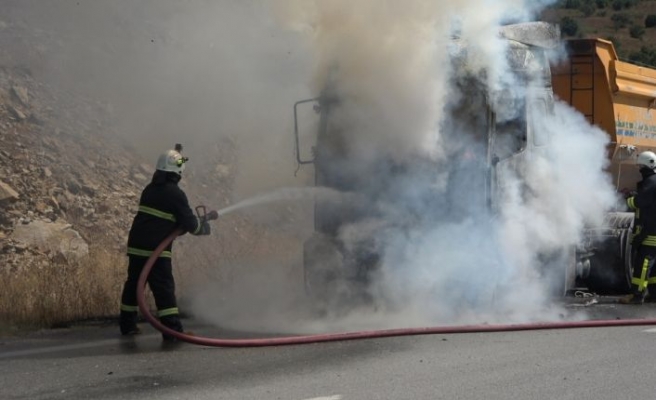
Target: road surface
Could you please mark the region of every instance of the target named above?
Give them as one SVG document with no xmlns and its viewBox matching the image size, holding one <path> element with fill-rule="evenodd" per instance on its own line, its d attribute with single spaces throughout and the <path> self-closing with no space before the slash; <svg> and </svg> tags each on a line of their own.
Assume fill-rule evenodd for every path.
<svg viewBox="0 0 656 400">
<path fill-rule="evenodd" d="M 212 348 L 190 345 L 162 346 L 159 334 L 144 324 L 144 334 L 132 339 L 118 338 L 116 325 L 99 324 L 38 332 L 18 338 L 3 338 L 0 347 L 0 399 L 253 399 L 328 400 L 373 399 L 577 399 L 654 399 L 653 363 L 656 358 L 656 326 L 646 326 L 420 336 L 265 348 Z M 586 308 L 594 318 L 656 318 L 656 305 L 646 305 L 642 307 L 599 304 Z"/>
</svg>

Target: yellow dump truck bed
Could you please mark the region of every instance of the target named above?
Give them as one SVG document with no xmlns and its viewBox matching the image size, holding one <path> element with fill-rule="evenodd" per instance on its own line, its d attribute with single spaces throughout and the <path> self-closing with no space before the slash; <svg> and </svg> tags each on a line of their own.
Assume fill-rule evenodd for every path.
<svg viewBox="0 0 656 400">
<path fill-rule="evenodd" d="M 620 61 L 611 42 L 601 39 L 575 39 L 567 41 L 568 57 L 564 62 L 552 66 L 552 81 L 554 92 L 558 98 L 570 104 L 585 116 L 588 120 L 607 132 L 610 138 L 609 155 L 611 162 L 610 171 L 618 188 L 633 187 L 639 176 L 634 168 L 627 168 L 626 164 L 633 164 L 636 154 L 645 150 L 656 150 L 656 69 L 636 65 Z M 632 154 L 632 146 L 636 149 Z"/>
</svg>

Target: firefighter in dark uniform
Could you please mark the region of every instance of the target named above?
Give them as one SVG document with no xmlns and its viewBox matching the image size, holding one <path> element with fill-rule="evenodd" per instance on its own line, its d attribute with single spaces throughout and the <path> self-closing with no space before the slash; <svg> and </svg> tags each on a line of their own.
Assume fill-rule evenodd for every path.
<svg viewBox="0 0 656 400">
<path fill-rule="evenodd" d="M 129 233 L 127 254 L 129 259 L 127 279 L 123 289 L 120 310 L 120 330 L 123 335 L 131 335 L 141 333 L 137 326 L 137 287 L 140 274 L 147 260 L 157 246 L 170 234 L 178 228 L 193 235 L 207 235 L 211 232 L 208 221 L 219 218 L 216 211 L 211 211 L 203 218 L 196 216 L 190 207 L 186 195 L 178 186 L 185 163 L 189 159 L 181 156 L 182 146 L 176 144 L 176 149 L 167 151 L 159 157 L 152 180 L 145 188 L 141 195 L 138 210 Z M 148 284 L 153 294 L 158 312 L 158 317 L 162 324 L 176 331 L 183 332 L 176 300 L 174 279 L 172 273 L 172 243 L 162 253 L 156 261 L 148 277 Z M 174 341 L 175 339 L 169 335 L 163 335 L 164 340 Z"/>
<path fill-rule="evenodd" d="M 632 293 L 618 301 L 623 304 L 642 304 L 648 294 L 648 287 L 656 288 L 656 272 L 653 268 L 656 255 L 656 154 L 650 151 L 646 151 L 639 154 L 636 163 L 640 170 L 643 179 L 637 184 L 637 192 L 628 195 L 627 204 L 635 213 L 635 220 L 632 243 L 634 257 L 633 262 Z"/>
</svg>

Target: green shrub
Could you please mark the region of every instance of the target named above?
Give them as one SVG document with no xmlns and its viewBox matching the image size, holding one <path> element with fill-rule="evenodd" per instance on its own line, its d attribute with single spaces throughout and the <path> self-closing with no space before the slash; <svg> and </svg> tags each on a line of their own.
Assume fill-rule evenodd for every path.
<svg viewBox="0 0 656 400">
<path fill-rule="evenodd" d="M 652 14 L 646 16 L 644 24 L 646 28 L 656 27 L 656 15 Z"/>
<path fill-rule="evenodd" d="M 616 30 L 627 27 L 630 23 L 631 22 L 631 18 L 625 13 L 616 13 L 611 16 L 611 20 L 615 29 Z"/>
<path fill-rule="evenodd" d="M 579 27 L 577 21 L 570 17 L 565 17 L 561 18 L 560 25 L 561 31 L 564 35 L 571 36 L 575 36 L 579 29 Z"/>
<path fill-rule="evenodd" d="M 629 61 L 635 63 L 656 67 L 656 49 L 643 46 L 639 52 L 634 52 L 629 55 Z"/>
<path fill-rule="evenodd" d="M 639 0 L 613 0 L 612 5 L 613 10 L 618 11 L 624 9 L 628 9 L 638 4 Z"/>
<path fill-rule="evenodd" d="M 583 13 L 584 17 L 588 17 L 592 16 L 595 12 L 596 10 L 596 6 L 592 4 L 588 3 L 585 3 L 587 4 L 583 4 L 580 8 L 580 11 Z"/>
<path fill-rule="evenodd" d="M 645 32 L 645 28 L 643 26 L 635 24 L 636 25 L 631 26 L 630 30 L 629 31 L 630 35 L 632 38 L 641 39 Z"/>
</svg>

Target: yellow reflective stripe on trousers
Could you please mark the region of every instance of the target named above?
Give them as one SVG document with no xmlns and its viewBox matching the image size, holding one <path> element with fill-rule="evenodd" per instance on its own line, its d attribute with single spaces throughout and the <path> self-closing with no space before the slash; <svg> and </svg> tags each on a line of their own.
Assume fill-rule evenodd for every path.
<svg viewBox="0 0 656 400">
<path fill-rule="evenodd" d="M 138 207 L 138 211 L 147 214 L 174 222 L 176 222 L 176 217 L 172 214 L 163 212 L 159 210 L 149 207 L 141 205 Z"/>
<path fill-rule="evenodd" d="M 631 209 L 635 209 L 634 197 L 631 197 L 627 199 L 627 204 Z"/>
<path fill-rule="evenodd" d="M 641 244 L 647 246 L 656 247 L 656 236 L 650 235 L 646 237 Z"/>
<path fill-rule="evenodd" d="M 637 286 L 638 286 L 638 292 L 643 292 L 646 288 L 648 284 L 647 277 L 647 273 L 650 259 L 646 258 L 643 260 L 643 264 L 640 278 L 632 278 L 632 279 L 631 283 Z"/>
<path fill-rule="evenodd" d="M 120 310 L 122 311 L 133 312 L 137 312 L 138 310 L 138 306 L 132 306 L 124 304 L 121 304 L 120 306 Z"/>
<path fill-rule="evenodd" d="M 179 309 L 176 307 L 172 308 L 170 308 L 166 309 L 158 310 L 157 315 L 158 313 L 158 317 L 163 317 L 173 315 L 178 315 L 179 313 Z"/>
<path fill-rule="evenodd" d="M 129 247 L 127 250 L 127 254 L 132 255 L 147 257 L 150 257 L 154 251 L 138 249 Z M 170 251 L 164 251 L 160 254 L 159 258 L 171 258 L 172 256 L 172 252 Z"/>
</svg>

